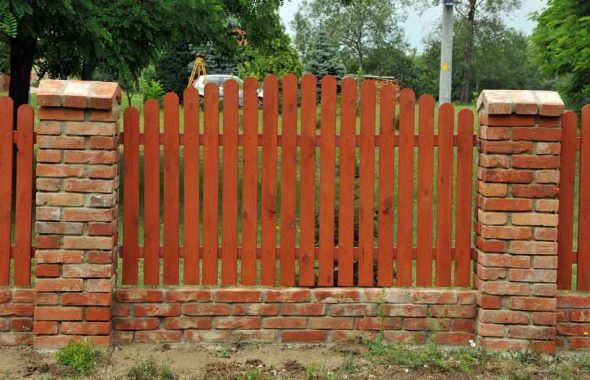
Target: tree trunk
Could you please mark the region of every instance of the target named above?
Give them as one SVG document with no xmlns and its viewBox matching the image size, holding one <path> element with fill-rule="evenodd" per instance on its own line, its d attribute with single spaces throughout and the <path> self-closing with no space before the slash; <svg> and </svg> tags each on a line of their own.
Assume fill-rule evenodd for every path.
<svg viewBox="0 0 590 380">
<path fill-rule="evenodd" d="M 23 33 L 21 29 L 15 38 L 10 40 L 10 71 L 11 79 L 9 89 L 9 95 L 12 99 L 14 103 L 14 125 L 16 130 L 16 120 L 18 107 L 23 104 L 28 104 L 29 100 L 30 84 L 30 79 L 37 42 L 35 37 Z"/>
<path fill-rule="evenodd" d="M 464 53 L 464 58 L 463 81 L 461 93 L 461 102 L 466 103 L 471 103 L 472 83 L 472 66 L 474 42 L 476 4 L 476 0 L 469 0 L 469 8 L 467 20 L 467 35 Z"/>
</svg>

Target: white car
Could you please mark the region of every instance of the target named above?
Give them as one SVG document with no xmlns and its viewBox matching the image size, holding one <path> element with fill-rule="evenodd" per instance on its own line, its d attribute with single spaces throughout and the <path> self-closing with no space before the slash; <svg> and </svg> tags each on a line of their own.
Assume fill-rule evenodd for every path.
<svg viewBox="0 0 590 380">
<path fill-rule="evenodd" d="M 205 85 L 208 83 L 214 83 L 218 86 L 219 90 L 219 96 L 221 100 L 223 97 L 224 83 L 229 80 L 234 80 L 238 83 L 239 89 L 239 105 L 242 106 L 243 104 L 243 80 L 238 77 L 233 75 L 217 74 L 211 75 L 203 75 L 198 78 L 193 84 L 196 89 L 201 97 L 203 97 L 205 93 Z M 259 107 L 262 105 L 263 91 L 261 88 L 257 89 Z"/>
</svg>

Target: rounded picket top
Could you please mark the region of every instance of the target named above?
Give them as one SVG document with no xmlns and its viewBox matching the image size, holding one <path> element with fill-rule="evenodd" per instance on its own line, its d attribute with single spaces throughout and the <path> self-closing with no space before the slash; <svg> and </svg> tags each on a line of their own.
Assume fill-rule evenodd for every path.
<svg viewBox="0 0 590 380">
<path fill-rule="evenodd" d="M 436 101 L 432 94 L 424 94 L 419 97 L 418 102 L 419 106 L 422 107 L 433 107 L 436 105 Z"/>
<path fill-rule="evenodd" d="M 212 96 L 212 94 L 215 94 L 218 98 L 219 92 L 219 88 L 217 84 L 212 82 L 207 82 L 204 87 L 204 97 L 207 98 Z"/>
<path fill-rule="evenodd" d="M 462 109 L 458 114 L 459 123 L 458 124 L 458 133 L 460 134 L 465 133 L 469 135 L 473 135 L 474 123 L 474 114 L 472 110 L 468 109 Z"/>
<path fill-rule="evenodd" d="M 291 83 L 295 82 L 296 85 L 298 81 L 298 80 L 297 76 L 293 73 L 286 73 L 282 78 L 282 82 L 283 86 L 287 83 Z"/>
<path fill-rule="evenodd" d="M 183 92 L 183 101 L 185 105 L 189 104 L 189 103 L 194 101 L 198 102 L 199 98 L 199 96 L 198 92 L 196 88 L 192 86 L 188 86 Z"/>
<path fill-rule="evenodd" d="M 404 88 L 400 93 L 400 103 L 403 101 L 409 101 L 414 102 L 416 99 L 415 92 L 410 88 Z"/>
<path fill-rule="evenodd" d="M 454 111 L 455 109 L 452 103 L 445 103 L 439 106 L 439 114 L 445 112 L 445 113 L 447 112 L 452 113 L 454 119 Z"/>
<path fill-rule="evenodd" d="M 331 75 L 325 75 L 321 80 L 321 82 L 322 86 L 327 85 L 336 84 L 337 82 L 337 80 L 335 76 Z"/>
<path fill-rule="evenodd" d="M 313 74 L 307 73 L 305 74 L 304 74 L 301 80 L 301 84 L 302 88 L 313 87 L 314 87 L 314 92 L 317 85 L 317 79 Z"/>
</svg>

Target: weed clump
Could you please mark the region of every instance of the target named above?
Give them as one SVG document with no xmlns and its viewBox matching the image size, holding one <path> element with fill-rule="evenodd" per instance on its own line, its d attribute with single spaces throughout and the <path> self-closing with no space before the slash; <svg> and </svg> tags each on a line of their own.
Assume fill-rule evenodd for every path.
<svg viewBox="0 0 590 380">
<path fill-rule="evenodd" d="M 127 375 L 128 380 L 173 380 L 176 378 L 173 373 L 168 366 L 161 364 L 157 363 L 153 357 L 150 357 L 137 363 L 128 370 Z"/>
<path fill-rule="evenodd" d="M 92 372 L 96 366 L 97 363 L 104 353 L 102 349 L 96 347 L 86 342 L 71 342 L 56 352 L 56 358 L 57 362 L 70 368 L 78 374 L 81 375 L 86 375 Z"/>
</svg>

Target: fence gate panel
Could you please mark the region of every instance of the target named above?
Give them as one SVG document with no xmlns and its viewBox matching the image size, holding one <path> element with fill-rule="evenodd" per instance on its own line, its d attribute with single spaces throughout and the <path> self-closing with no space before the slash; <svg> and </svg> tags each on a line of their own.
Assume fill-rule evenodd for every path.
<svg viewBox="0 0 590 380">
<path fill-rule="evenodd" d="M 218 85 L 207 83 L 203 99 L 194 89 L 186 89 L 182 109 L 175 94 L 166 94 L 162 110 L 155 100 L 145 102 L 142 132 L 140 128 L 141 112 L 131 107 L 125 112 L 123 139 L 124 153 L 123 284 L 209 285 L 324 286 L 470 286 L 471 282 L 474 119 L 472 110 L 462 110 L 456 120 L 454 106 L 447 104 L 440 107 L 437 121 L 434 97 L 423 94 L 417 103 L 414 92 L 406 88 L 398 94 L 392 86 L 377 88 L 374 81 L 358 82 L 346 77 L 339 86 L 335 78 L 328 76 L 319 81 L 309 73 L 299 81 L 291 73 L 280 81 L 272 75 L 264 79 L 261 110 L 257 80 L 248 78 L 241 86 L 232 81 L 225 83 L 222 97 Z M 183 111 L 183 131 L 179 130 Z"/>
</svg>

